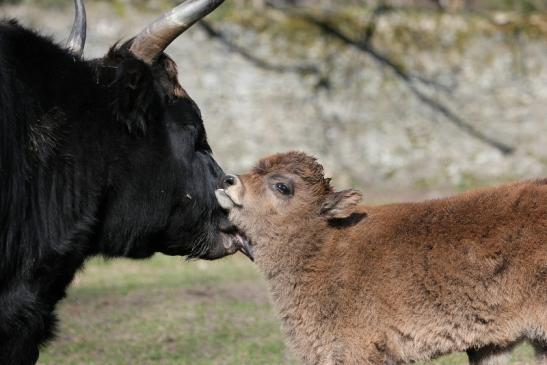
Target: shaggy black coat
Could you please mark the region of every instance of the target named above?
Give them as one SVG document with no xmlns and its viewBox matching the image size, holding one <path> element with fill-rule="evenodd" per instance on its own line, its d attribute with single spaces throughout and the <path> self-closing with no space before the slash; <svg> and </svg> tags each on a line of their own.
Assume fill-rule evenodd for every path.
<svg viewBox="0 0 547 365">
<path fill-rule="evenodd" d="M 103 59 L 86 61 L 74 56 L 50 40 L 22 27 L 14 21 L 0 22 L 0 365 L 28 365 L 37 362 L 40 345 L 53 336 L 56 321 L 54 313 L 55 304 L 64 297 L 66 288 L 86 259 L 93 255 L 145 258 L 156 252 L 202 258 L 218 258 L 228 253 L 221 243 L 224 237 L 219 228 L 227 219 L 214 198 L 214 189 L 222 172 L 212 157 L 199 110 L 176 81 L 176 65 L 164 54 L 152 67 L 136 59 L 128 51 L 128 45 L 113 48 Z"/>
</svg>

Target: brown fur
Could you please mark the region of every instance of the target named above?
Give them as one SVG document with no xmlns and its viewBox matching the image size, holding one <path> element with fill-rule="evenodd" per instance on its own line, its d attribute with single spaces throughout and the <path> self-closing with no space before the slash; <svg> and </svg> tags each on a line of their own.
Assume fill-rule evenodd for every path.
<svg viewBox="0 0 547 365">
<path fill-rule="evenodd" d="M 374 206 L 356 205 L 361 195 L 353 189 L 335 193 L 323 175 L 323 169 L 314 159 L 298 152 L 270 156 L 262 161 L 250 173 L 240 176 L 236 184 L 225 189 L 237 204 L 230 212 L 231 220 L 245 232 L 253 243 L 256 263 L 268 279 L 274 303 L 282 319 L 284 331 L 305 364 L 394 364 L 425 360 L 456 351 L 468 351 L 472 364 L 500 363 L 514 344 L 523 339 L 533 340 L 540 360 L 546 364 L 547 332 L 547 180 L 530 181 L 467 192 L 449 198 L 423 202 Z M 294 195 L 285 196 L 276 191 L 275 184 L 278 180 L 293 184 Z"/>
</svg>

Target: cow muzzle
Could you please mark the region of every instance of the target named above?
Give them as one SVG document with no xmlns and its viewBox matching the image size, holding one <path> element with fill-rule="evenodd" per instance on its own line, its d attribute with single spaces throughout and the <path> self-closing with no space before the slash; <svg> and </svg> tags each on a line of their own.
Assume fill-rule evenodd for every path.
<svg viewBox="0 0 547 365">
<path fill-rule="evenodd" d="M 243 253 L 246 256 L 252 261 L 254 261 L 254 252 L 252 244 L 245 234 L 232 224 L 228 224 L 230 225 L 221 226 L 222 234 L 224 236 L 223 243 L 226 250 L 231 252 L 230 254 L 234 253 L 238 251 Z"/>
<path fill-rule="evenodd" d="M 215 191 L 215 195 L 220 206 L 224 209 L 229 211 L 234 208 L 242 206 L 240 195 L 243 186 L 239 178 L 235 175 L 225 175 L 222 179 L 220 188 Z M 221 230 L 225 233 L 231 234 L 234 241 L 237 247 L 237 250 L 241 252 L 251 260 L 254 261 L 254 254 L 253 245 L 243 232 L 241 231 L 235 226 L 230 223 L 230 227 L 221 227 Z"/>
<path fill-rule="evenodd" d="M 239 178 L 235 175 L 225 175 L 222 179 L 221 188 L 217 189 L 215 193 L 217 200 L 221 207 L 226 210 L 230 210 L 236 207 L 241 207 L 242 205 L 241 196 L 242 184 Z"/>
</svg>

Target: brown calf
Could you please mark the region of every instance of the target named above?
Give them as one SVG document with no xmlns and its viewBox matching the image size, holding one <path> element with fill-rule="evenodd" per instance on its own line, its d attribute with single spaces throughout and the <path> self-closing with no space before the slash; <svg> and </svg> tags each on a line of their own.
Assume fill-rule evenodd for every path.
<svg viewBox="0 0 547 365">
<path fill-rule="evenodd" d="M 268 280 L 275 305 L 282 319 L 284 331 L 305 364 L 396 364 L 429 359 L 455 351 L 467 351 L 472 364 L 502 363 L 510 349 L 521 340 L 528 339 L 535 345 L 539 362 L 547 365 L 547 180 L 531 181 L 467 192 L 450 198 L 423 202 L 374 206 L 358 205 L 362 195 L 356 190 L 333 191 L 316 160 L 302 153 L 291 152 L 265 158 L 249 173 L 239 176 L 227 175 L 217 197 L 222 206 L 230 210 L 230 219 L 247 235 L 246 252 L 254 255 L 256 263 Z"/>
</svg>

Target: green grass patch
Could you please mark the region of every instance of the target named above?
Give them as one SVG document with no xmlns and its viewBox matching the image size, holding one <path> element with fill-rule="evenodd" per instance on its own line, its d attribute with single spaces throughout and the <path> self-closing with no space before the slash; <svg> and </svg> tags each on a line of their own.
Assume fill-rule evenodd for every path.
<svg viewBox="0 0 547 365">
<path fill-rule="evenodd" d="M 85 270 L 79 273 L 59 309 L 61 323 L 58 338 L 43 350 L 39 361 L 40 365 L 146 365 L 150 364 L 209 365 L 297 365 L 295 358 L 286 347 L 279 322 L 270 305 L 265 282 L 251 262 L 239 256 L 213 262 L 199 261 L 186 262 L 182 259 L 157 255 L 150 260 L 143 261 L 95 259 L 89 262 Z M 456 354 L 439 359 L 431 364 L 444 365 L 466 364 L 466 355 Z M 518 348 L 513 357 L 514 362 L 526 363 L 533 356 L 529 346 Z"/>
</svg>

